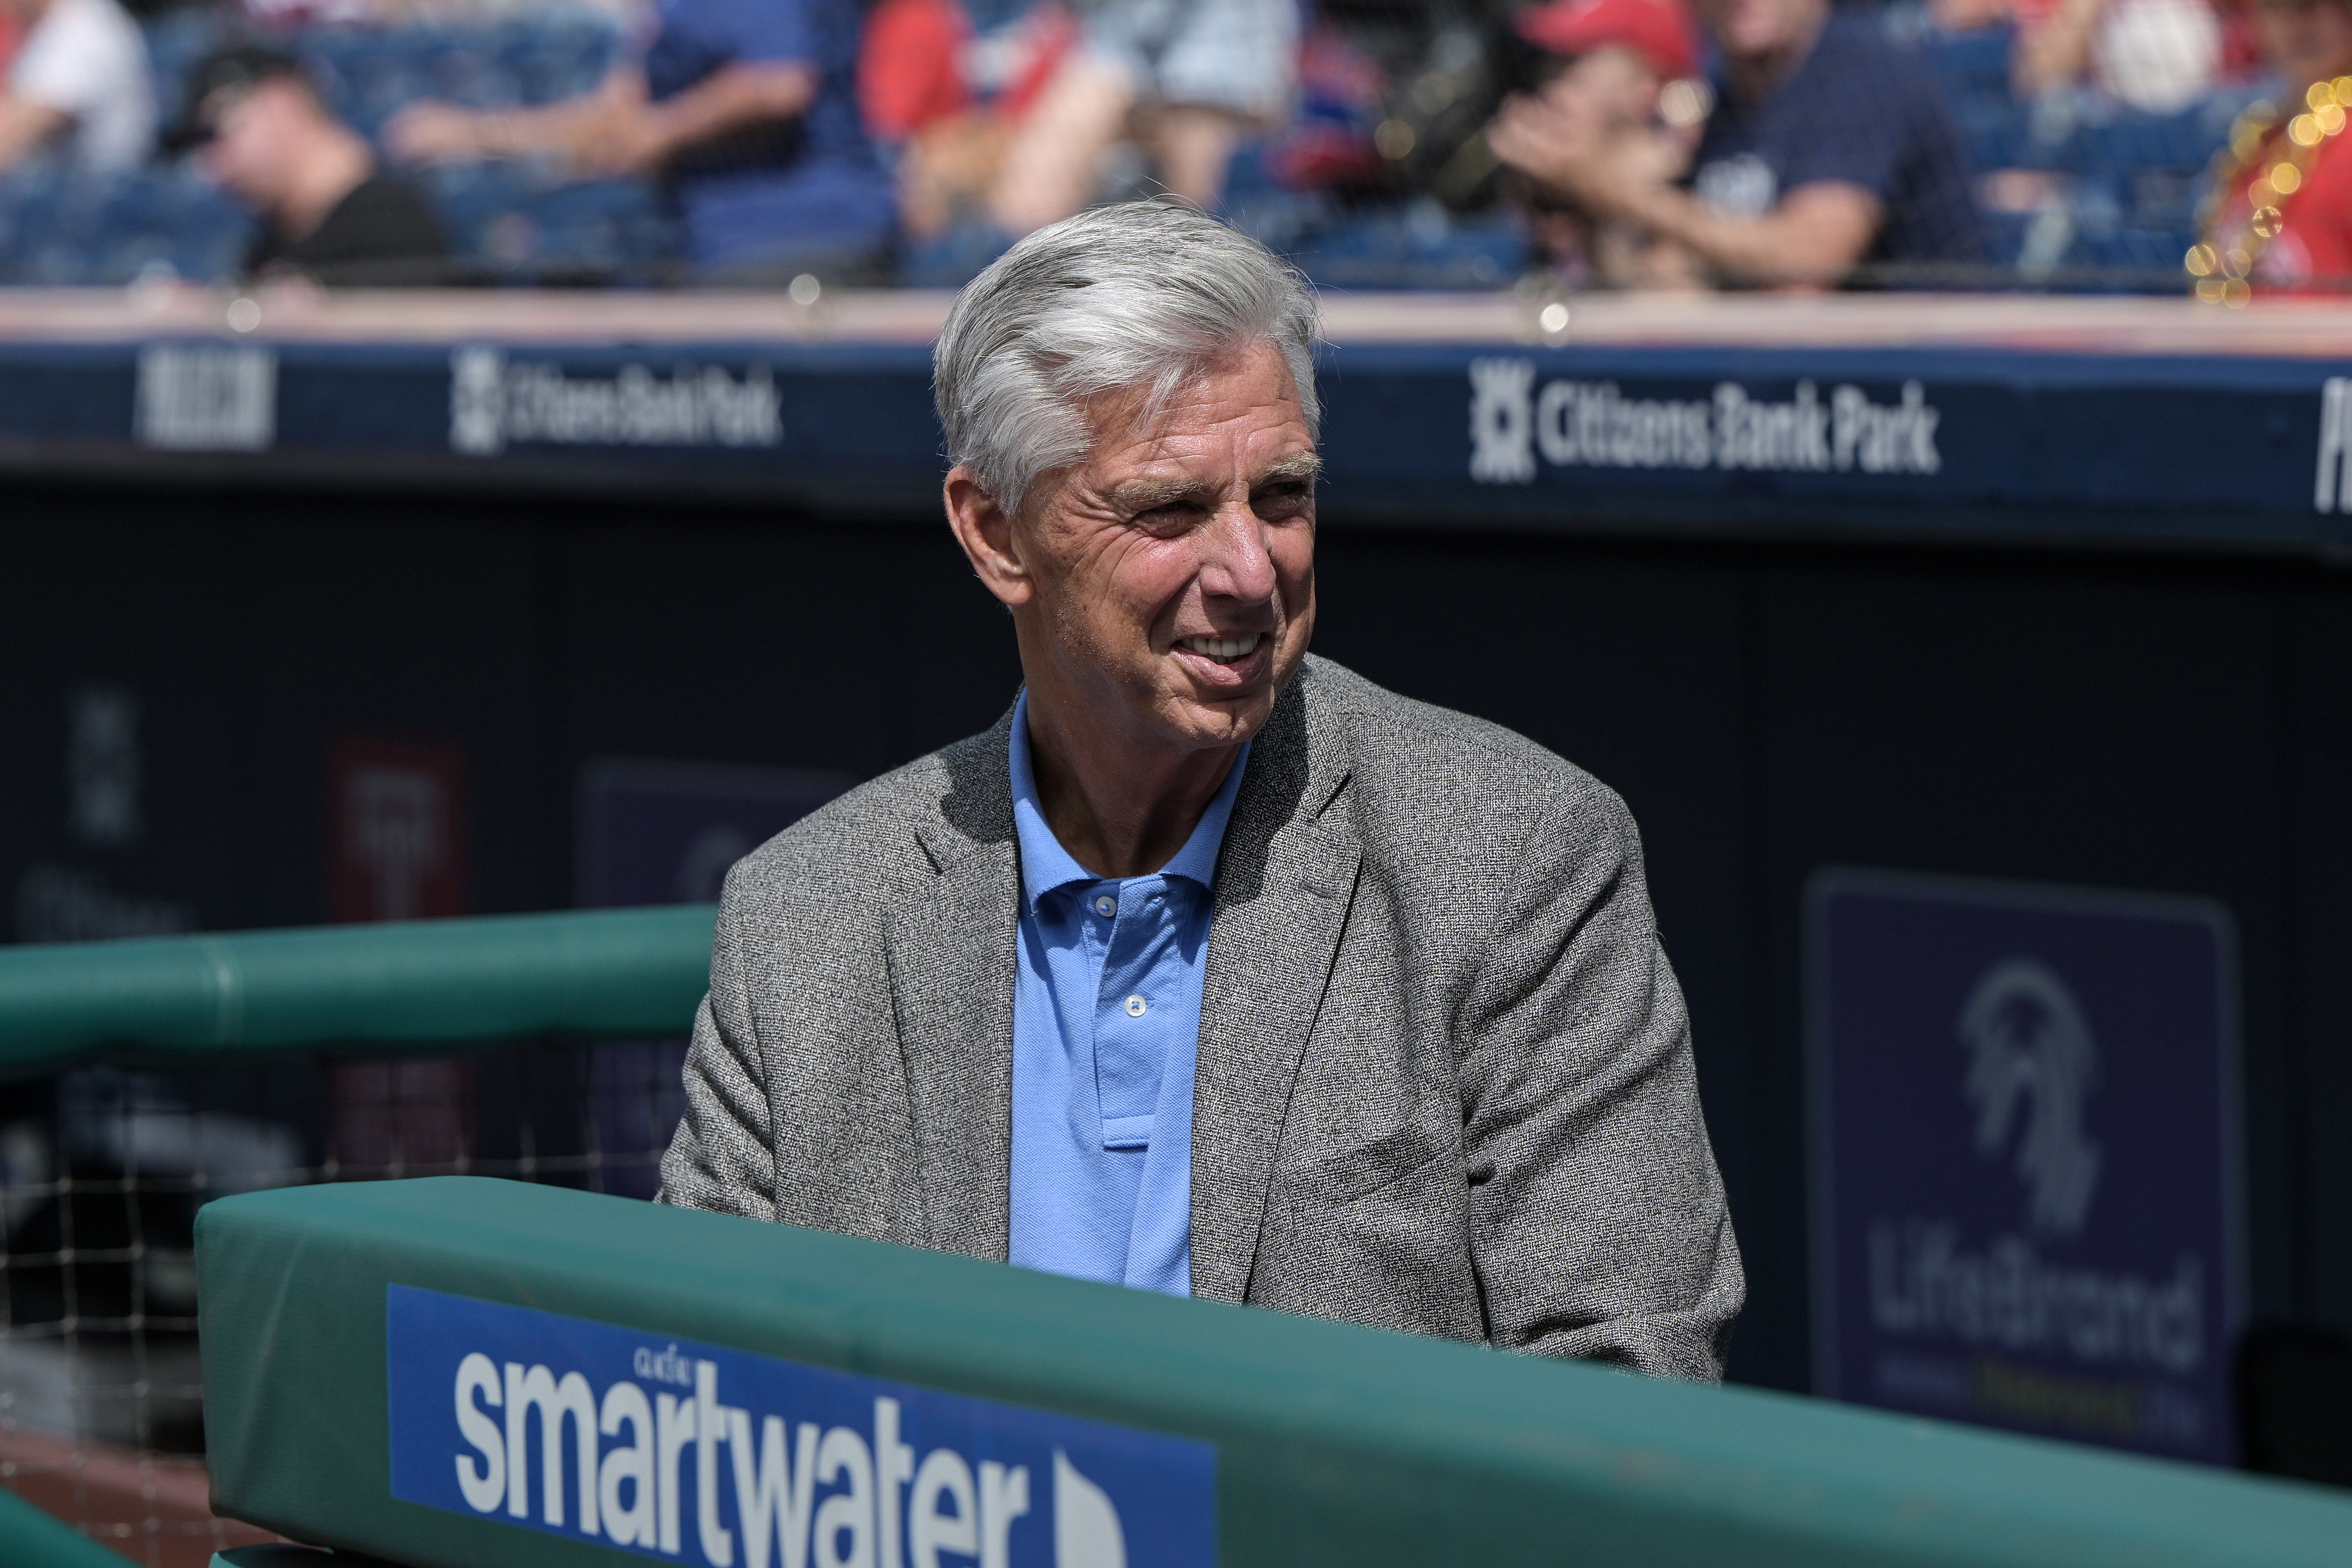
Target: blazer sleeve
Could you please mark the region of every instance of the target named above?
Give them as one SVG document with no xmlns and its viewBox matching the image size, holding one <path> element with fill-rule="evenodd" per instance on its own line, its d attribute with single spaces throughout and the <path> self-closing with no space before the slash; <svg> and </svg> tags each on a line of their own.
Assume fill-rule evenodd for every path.
<svg viewBox="0 0 2352 1568">
<path fill-rule="evenodd" d="M 684 1075 L 686 1110 L 661 1164 L 661 1186 L 656 1201 L 769 1220 L 777 1218 L 771 1113 L 743 975 L 742 921 L 732 886 L 722 901 L 714 936 L 710 987 L 697 1015 Z"/>
<path fill-rule="evenodd" d="M 1744 1274 L 1700 1108 L 1684 998 L 1656 935 L 1635 825 L 1621 800 L 1598 783 L 1581 778 L 1536 824 L 1485 947 L 1456 1033 L 1473 1250 L 1493 1343 L 1528 1352 L 1611 1361 L 1651 1373 L 1709 1382 L 1721 1378 L 1726 1331 L 1744 1301 Z"/>
</svg>

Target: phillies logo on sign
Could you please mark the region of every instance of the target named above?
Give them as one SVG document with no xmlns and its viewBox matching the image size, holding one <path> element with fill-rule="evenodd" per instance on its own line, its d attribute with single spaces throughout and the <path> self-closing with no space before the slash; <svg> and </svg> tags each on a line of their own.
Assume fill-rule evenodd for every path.
<svg viewBox="0 0 2352 1568">
<path fill-rule="evenodd" d="M 338 921 L 363 921 L 449 916 L 465 913 L 467 906 L 463 761 L 456 746 L 438 742 L 344 739 L 330 748 L 329 807 L 332 916 Z"/>
</svg>

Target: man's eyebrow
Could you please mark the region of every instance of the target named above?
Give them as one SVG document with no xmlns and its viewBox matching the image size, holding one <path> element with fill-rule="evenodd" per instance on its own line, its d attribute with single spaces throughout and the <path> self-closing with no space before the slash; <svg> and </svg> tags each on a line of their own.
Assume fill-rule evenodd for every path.
<svg viewBox="0 0 2352 1568">
<path fill-rule="evenodd" d="M 1212 496 L 1218 487 L 1202 479 L 1172 479 L 1161 480 L 1139 479 L 1119 484 L 1109 490 L 1109 499 L 1120 510 L 1150 511 L 1181 500 Z M 1269 483 L 1289 481 L 1313 482 L 1320 475 L 1323 465 L 1318 454 L 1310 448 L 1281 458 L 1257 475 L 1251 485 L 1254 489 Z"/>
<path fill-rule="evenodd" d="M 1302 480 L 1311 482 L 1319 478 L 1324 466 L 1318 453 L 1309 448 L 1289 455 L 1271 465 L 1258 476 L 1255 484 L 1259 485 L 1280 480 Z"/>
<path fill-rule="evenodd" d="M 1139 511 L 1149 511 L 1181 500 L 1210 494 L 1213 487 L 1198 479 L 1176 479 L 1160 480 L 1138 479 L 1116 485 L 1109 492 L 1109 498 L 1117 508 Z"/>
</svg>

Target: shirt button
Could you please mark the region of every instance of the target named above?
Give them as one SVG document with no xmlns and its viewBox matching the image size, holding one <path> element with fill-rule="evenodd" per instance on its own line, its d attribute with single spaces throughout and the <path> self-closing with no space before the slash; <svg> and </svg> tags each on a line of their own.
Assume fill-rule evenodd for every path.
<svg viewBox="0 0 2352 1568">
<path fill-rule="evenodd" d="M 1105 895 L 1097 898 L 1095 901 L 1094 908 L 1098 914 L 1106 918 L 1114 917 L 1117 911 L 1117 901 L 1112 896 Z"/>
<path fill-rule="evenodd" d="M 1147 1012 L 1148 1005 L 1144 997 L 1139 994 L 1131 994 L 1126 998 L 1124 1005 L 1128 1015 L 1132 1017 L 1140 1017 Z"/>
</svg>

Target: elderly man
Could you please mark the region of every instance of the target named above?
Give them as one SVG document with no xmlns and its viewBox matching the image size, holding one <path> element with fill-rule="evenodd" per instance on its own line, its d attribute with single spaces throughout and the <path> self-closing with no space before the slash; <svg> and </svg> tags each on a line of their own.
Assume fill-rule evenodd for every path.
<svg viewBox="0 0 2352 1568">
<path fill-rule="evenodd" d="M 1397 697 L 1307 651 L 1315 621 L 1316 309 L 1302 281 L 1257 244 L 1179 205 L 1099 208 L 1033 234 L 962 292 L 937 348 L 937 395 L 954 465 L 944 485 L 949 523 L 984 587 L 1009 608 L 1027 685 L 995 727 L 856 789 L 768 843 L 730 874 L 687 1074 L 688 1111 L 663 1166 L 666 1200 L 1154 1289 L 1711 1380 L 1744 1287 L 1697 1101 L 1684 1004 L 1654 931 L 1633 824 L 1615 795 L 1571 765 L 1506 730 Z"/>
</svg>

